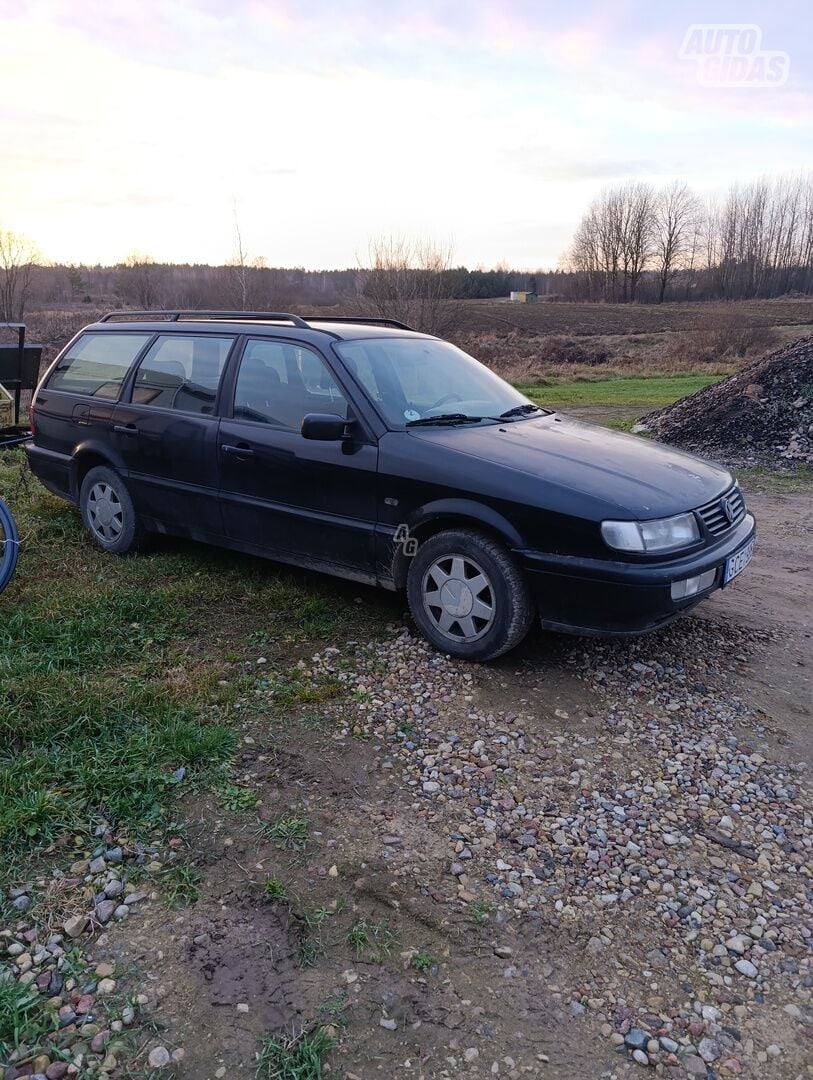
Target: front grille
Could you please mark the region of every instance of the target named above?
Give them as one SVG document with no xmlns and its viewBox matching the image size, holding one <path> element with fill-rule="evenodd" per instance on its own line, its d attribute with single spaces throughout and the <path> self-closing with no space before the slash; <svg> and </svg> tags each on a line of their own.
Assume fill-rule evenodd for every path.
<svg viewBox="0 0 813 1080">
<path fill-rule="evenodd" d="M 738 486 L 735 486 L 718 499 L 700 508 L 696 512 L 701 518 L 708 532 L 715 536 L 721 535 L 736 525 L 745 516 L 746 508 L 742 494 Z"/>
</svg>

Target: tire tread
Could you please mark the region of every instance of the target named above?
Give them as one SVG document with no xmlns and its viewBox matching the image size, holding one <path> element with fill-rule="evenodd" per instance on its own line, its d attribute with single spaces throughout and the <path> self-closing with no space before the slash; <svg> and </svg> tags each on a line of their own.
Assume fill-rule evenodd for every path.
<svg viewBox="0 0 813 1080">
<path fill-rule="evenodd" d="M 534 618 L 535 611 L 525 579 L 506 548 L 492 537 L 478 531 L 462 528 L 445 530 L 434 535 L 422 544 L 412 562 L 408 571 L 407 588 L 410 610 L 420 630 L 439 650 L 462 659 L 478 661 L 495 659 L 517 646 L 526 636 Z M 506 589 L 510 619 L 495 638 L 491 631 L 482 639 L 467 647 L 461 644 L 461 649 L 449 648 L 449 643 L 433 641 L 427 630 L 418 578 L 423 578 L 423 560 L 439 555 L 445 549 L 451 551 L 459 550 L 461 545 L 475 543 L 478 556 L 486 555 L 496 564 Z"/>
</svg>

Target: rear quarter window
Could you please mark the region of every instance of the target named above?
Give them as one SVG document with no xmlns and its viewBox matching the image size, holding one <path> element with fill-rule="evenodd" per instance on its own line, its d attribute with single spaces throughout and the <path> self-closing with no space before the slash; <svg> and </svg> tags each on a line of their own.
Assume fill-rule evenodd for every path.
<svg viewBox="0 0 813 1080">
<path fill-rule="evenodd" d="M 118 399 L 121 386 L 134 360 L 153 335 L 149 333 L 87 333 L 77 339 L 59 361 L 48 382 L 48 389 L 69 392 L 109 400 Z"/>
</svg>

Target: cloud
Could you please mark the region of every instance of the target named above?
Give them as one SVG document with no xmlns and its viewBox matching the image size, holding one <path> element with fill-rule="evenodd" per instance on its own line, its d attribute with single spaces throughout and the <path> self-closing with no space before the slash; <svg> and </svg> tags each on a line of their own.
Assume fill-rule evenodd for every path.
<svg viewBox="0 0 813 1080">
<path fill-rule="evenodd" d="M 539 150 L 533 150 L 511 152 L 515 164 L 525 174 L 538 180 L 552 182 L 563 182 L 583 180 L 613 180 L 636 175 L 672 175 L 677 171 L 674 162 L 657 158 L 645 159 L 598 158 L 588 159 L 564 159 L 549 155 Z"/>
<path fill-rule="evenodd" d="M 251 248 L 276 264 L 349 265 L 376 232 L 456 235 L 460 257 L 473 263 L 515 259 L 528 266 L 551 262 L 600 186 L 635 173 L 658 182 L 677 173 L 703 190 L 763 171 L 768 160 L 778 169 L 797 169 L 811 159 L 809 47 L 799 40 L 792 54 L 796 81 L 781 91 L 741 94 L 703 89 L 676 54 L 693 11 L 593 0 L 578 7 L 497 4 L 479 0 L 463 5 L 422 0 L 348 0 L 340 5 L 322 0 L 147 0 L 137 6 L 90 0 L 77 4 L 0 1 L 6 20 L 0 44 L 0 92 L 4 166 L 0 173 L 0 213 L 55 257 L 120 259 L 136 243 L 157 258 L 220 261 L 232 252 L 234 201 Z M 786 48 L 783 25 L 765 18 L 771 47 Z M 533 207 L 533 221 L 517 221 L 517 205 Z"/>
</svg>

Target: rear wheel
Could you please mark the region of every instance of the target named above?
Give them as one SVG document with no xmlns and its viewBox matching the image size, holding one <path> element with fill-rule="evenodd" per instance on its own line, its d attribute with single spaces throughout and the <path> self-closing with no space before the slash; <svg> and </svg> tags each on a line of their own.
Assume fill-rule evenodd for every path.
<svg viewBox="0 0 813 1080">
<path fill-rule="evenodd" d="M 506 549 L 491 538 L 469 530 L 449 530 L 436 535 L 420 546 L 409 567 L 407 582 L 407 592 L 411 613 L 423 635 L 441 651 L 462 659 L 477 661 L 492 659 L 512 649 L 525 637 L 533 619 L 534 610 L 526 582 Z"/>
<path fill-rule="evenodd" d="M 140 523 L 128 490 L 122 478 L 111 467 L 97 466 L 89 471 L 83 481 L 80 492 L 80 508 L 84 524 L 94 542 L 103 550 L 117 554 L 122 554 L 143 548 L 147 534 Z"/>
</svg>

